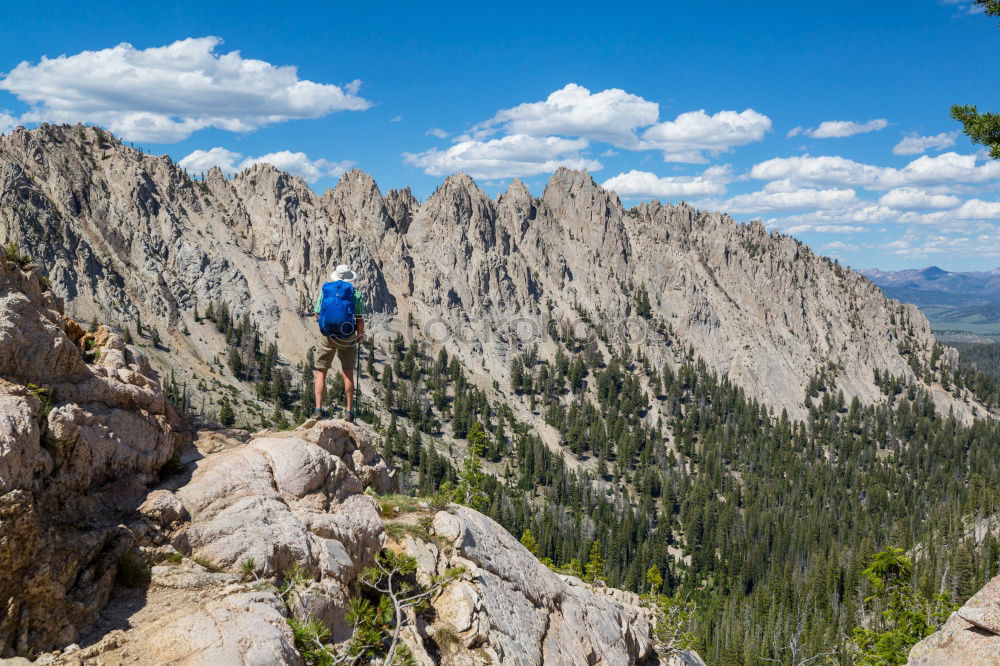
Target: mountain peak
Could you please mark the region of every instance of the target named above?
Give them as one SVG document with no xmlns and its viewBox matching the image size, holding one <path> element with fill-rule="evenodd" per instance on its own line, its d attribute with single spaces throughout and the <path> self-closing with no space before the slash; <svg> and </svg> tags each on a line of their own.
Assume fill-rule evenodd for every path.
<svg viewBox="0 0 1000 666">
<path fill-rule="evenodd" d="M 375 200 L 381 203 L 382 195 L 373 177 L 363 170 L 357 169 L 351 169 L 344 174 L 336 185 L 331 189 L 326 190 L 321 198 L 324 201 L 354 197 L 366 200 Z"/>
<path fill-rule="evenodd" d="M 514 178 L 510 183 L 506 191 L 502 196 L 505 198 L 522 199 L 526 198 L 530 199 L 532 196 L 526 185 L 518 178 Z"/>
</svg>

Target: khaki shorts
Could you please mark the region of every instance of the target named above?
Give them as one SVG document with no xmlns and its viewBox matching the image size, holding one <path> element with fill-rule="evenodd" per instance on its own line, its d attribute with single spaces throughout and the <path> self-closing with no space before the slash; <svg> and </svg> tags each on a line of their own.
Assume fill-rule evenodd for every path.
<svg viewBox="0 0 1000 666">
<path fill-rule="evenodd" d="M 332 338 L 320 335 L 317 354 L 315 358 L 314 368 L 318 370 L 325 370 L 330 368 L 335 357 L 339 357 L 342 369 L 347 370 L 354 370 L 357 357 L 356 334 L 346 339 Z"/>
</svg>

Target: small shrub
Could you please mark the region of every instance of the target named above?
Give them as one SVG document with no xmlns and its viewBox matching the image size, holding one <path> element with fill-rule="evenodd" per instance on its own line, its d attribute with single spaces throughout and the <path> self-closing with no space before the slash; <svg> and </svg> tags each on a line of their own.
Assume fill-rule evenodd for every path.
<svg viewBox="0 0 1000 666">
<path fill-rule="evenodd" d="M 171 476 L 178 473 L 183 470 L 184 466 L 178 452 L 174 452 L 170 459 L 165 463 L 161 469 L 161 476 Z"/>
<path fill-rule="evenodd" d="M 7 261 L 8 261 L 22 267 L 32 263 L 31 257 L 21 252 L 19 246 L 11 240 L 4 247 L 4 251 Z"/>
<path fill-rule="evenodd" d="M 191 557 L 192 561 L 209 571 L 209 572 L 216 573 L 220 571 L 219 568 L 210 561 L 205 558 L 201 557 Z"/>
<path fill-rule="evenodd" d="M 279 595 L 283 600 L 287 601 L 296 589 L 302 587 L 307 587 L 315 580 L 301 566 L 298 562 L 294 562 L 283 574 L 283 585 L 279 591 Z"/>
<path fill-rule="evenodd" d="M 40 419 L 40 425 L 48 422 L 48 416 L 54 407 L 54 399 L 50 389 L 30 383 L 27 386 L 28 392 L 42 402 L 42 413 Z"/>
<path fill-rule="evenodd" d="M 416 539 L 424 541 L 430 541 L 431 537 L 427 530 L 420 525 L 399 521 L 392 521 L 385 524 L 385 530 L 387 535 L 394 541 L 401 541 L 406 535 L 410 535 Z"/>
<path fill-rule="evenodd" d="M 685 598 L 678 596 L 669 597 L 664 595 L 645 595 L 644 599 L 651 604 L 654 615 L 654 638 L 658 648 L 665 656 L 683 650 L 696 648 L 697 640 L 695 633 L 694 634 L 697 608 L 693 602 Z"/>
<path fill-rule="evenodd" d="M 127 587 L 135 588 L 147 586 L 150 581 L 150 570 L 148 566 L 138 558 L 136 554 L 132 550 L 128 550 L 119 555 L 117 562 L 117 578 L 118 582 Z"/>
<path fill-rule="evenodd" d="M 256 570 L 258 569 L 254 558 L 249 557 L 240 564 L 240 574 L 246 578 L 257 577 Z"/>
<path fill-rule="evenodd" d="M 293 633 L 295 645 L 306 664 L 314 664 L 325 665 L 334 663 L 332 654 L 325 646 L 326 642 L 330 636 L 330 632 L 318 618 L 311 618 L 305 621 L 300 620 L 291 616 L 287 621 Z"/>
</svg>

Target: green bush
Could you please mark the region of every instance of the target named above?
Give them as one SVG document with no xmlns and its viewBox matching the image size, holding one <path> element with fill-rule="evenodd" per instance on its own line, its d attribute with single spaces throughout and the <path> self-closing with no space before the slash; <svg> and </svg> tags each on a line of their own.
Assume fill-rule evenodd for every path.
<svg viewBox="0 0 1000 666">
<path fill-rule="evenodd" d="M 117 578 L 118 582 L 125 586 L 134 588 L 143 587 L 149 584 L 151 578 L 149 566 L 142 562 L 133 550 L 128 550 L 119 555 L 117 562 Z"/>
<path fill-rule="evenodd" d="M 32 259 L 28 255 L 21 252 L 19 246 L 12 241 L 10 241 L 4 245 L 4 251 L 7 261 L 11 262 L 22 267 L 32 263 Z"/>
</svg>

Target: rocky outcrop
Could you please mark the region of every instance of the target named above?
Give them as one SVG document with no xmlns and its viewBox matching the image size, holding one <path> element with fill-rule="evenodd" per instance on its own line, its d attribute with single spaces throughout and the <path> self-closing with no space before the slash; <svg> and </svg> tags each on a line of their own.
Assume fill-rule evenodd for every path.
<svg viewBox="0 0 1000 666">
<path fill-rule="evenodd" d="M 149 585 L 138 602 L 124 590 L 103 613 L 99 621 L 88 633 L 85 647 L 45 657 L 62 663 L 115 664 L 126 662 L 151 663 L 147 655 L 158 654 L 157 663 L 214 664 L 302 664 L 287 617 L 320 618 L 340 641 L 351 633 L 345 617 L 347 599 L 354 593 L 356 579 L 381 550 L 385 534 L 377 503 L 363 491 L 391 492 L 396 486 L 395 473 L 387 468 L 365 431 L 343 421 L 310 421 L 294 431 L 261 433 L 249 439 L 226 431 L 204 431 L 184 457 L 184 469 L 153 491 L 138 508 L 140 557 L 152 564 Z"/>
<path fill-rule="evenodd" d="M 873 370 L 925 385 L 925 372 L 913 373 L 910 356 L 928 366 L 934 341 L 927 321 L 915 308 L 887 300 L 871 282 L 758 223 L 741 225 L 725 215 L 654 202 L 626 210 L 613 192 L 602 189 L 587 173 L 558 169 L 538 199 L 517 180 L 497 199 L 488 198 L 467 175 L 451 176 L 422 204 L 407 189 L 382 195 L 371 177 L 354 169 L 336 187 L 319 197 L 302 180 L 259 164 L 228 180 L 216 169 L 197 182 L 165 158 L 142 155 L 95 128 L 45 126 L 0 137 L 0 240 L 13 239 L 50 265 L 53 290 L 67 298 L 76 314 L 125 324 L 139 315 L 169 331 L 173 363 L 197 376 L 223 346 L 193 315 L 210 301 L 227 303 L 237 316 L 249 316 L 275 337 L 285 358 L 301 360 L 312 341 L 313 323 L 300 315 L 333 263 L 351 262 L 373 310 L 405 315 L 489 380 L 507 376 L 510 355 L 546 329 L 542 317 L 600 320 L 614 337 L 640 346 L 656 367 L 677 362 L 673 350 L 691 345 L 714 368 L 776 411 L 803 418 L 805 385 L 822 368 L 849 401 L 856 395 L 864 404 L 884 399 L 874 382 Z M 926 386 L 940 408 L 967 419 L 982 409 L 956 397 L 932 380 Z M 638 289 L 646 289 L 651 305 L 650 321 L 634 317 Z M 628 318 L 643 331 L 618 330 Z M 951 350 L 938 361 L 946 366 L 957 361 Z M 654 330 L 670 328 L 672 346 Z"/>
<path fill-rule="evenodd" d="M 52 294 L 38 267 L 10 262 L 0 253 L 0 657 L 71 643 L 106 603 L 116 577 L 118 560 L 135 542 L 134 510 L 145 496 L 146 489 L 186 440 L 183 424 L 168 403 L 143 353 L 103 327 L 86 336 L 75 322 L 63 320 L 61 301 Z"/>
<path fill-rule="evenodd" d="M 257 577 L 279 579 L 295 565 L 314 582 L 296 597 L 296 611 L 304 617 L 319 617 L 342 639 L 349 634 L 344 615 L 349 589 L 366 567 L 372 566 L 382 544 L 382 524 L 376 503 L 362 491 L 367 487 L 384 494 L 395 489 L 396 478 L 375 451 L 367 432 L 345 422 L 324 421 L 289 432 L 255 437 L 247 443 L 199 461 L 191 479 L 170 497 L 151 498 L 139 510 L 154 518 L 164 504 L 176 504 L 176 509 L 159 518 L 161 528 L 173 525 L 172 515 L 190 516 L 170 538 L 176 548 L 219 570 L 235 572 L 248 565 Z"/>
<path fill-rule="evenodd" d="M 964 606 L 950 616 L 946 623 L 935 633 L 916 644 L 910 651 L 908 664 L 915 666 L 950 666 L 954 664 L 1000 664 L 1000 576 L 996 576 L 966 602 Z"/>
<path fill-rule="evenodd" d="M 610 666 L 643 663 L 671 663 L 656 654 L 652 638 L 653 618 L 636 594 L 584 584 L 579 578 L 558 575 L 538 561 L 515 538 L 491 519 L 466 507 L 457 506 L 434 515 L 432 529 L 436 541 L 426 542 L 407 537 L 406 550 L 418 561 L 418 577 L 428 578 L 457 567 L 465 569 L 462 578 L 448 586 L 433 602 L 436 618 L 432 625 L 418 625 L 417 635 L 431 640 L 438 648 L 441 664 L 545 664 L 549 665 L 604 664 Z M 670 657 L 676 663 L 703 664 L 696 654 L 684 651 Z M 411 647 L 419 654 L 424 644 L 411 638 Z"/>
<path fill-rule="evenodd" d="M 181 460 L 182 469 L 146 496 L 131 521 L 139 548 L 137 557 L 152 564 L 148 585 L 140 590 L 120 589 L 80 642 L 41 656 L 37 663 L 108 665 L 124 663 L 243 664 L 302 664 L 288 618 L 319 619 L 332 631 L 333 641 L 348 639 L 351 629 L 344 618 L 348 600 L 359 592 L 358 577 L 384 547 L 407 550 L 417 561 L 416 581 L 424 583 L 450 569 L 461 566 L 465 572 L 433 598 L 430 608 L 410 617 L 401 637 L 420 664 L 538 664 L 574 666 L 578 664 L 704 664 L 693 651 L 658 656 L 652 637 L 653 618 L 635 594 L 587 585 L 572 576 L 561 576 L 548 569 L 497 523 L 473 510 L 454 505 L 435 513 L 426 505 L 430 536 L 389 541 L 385 522 L 400 516 L 381 516 L 379 504 L 363 489 L 384 493 L 395 489 L 395 477 L 372 447 L 367 432 L 343 421 L 308 422 L 296 430 L 238 438 L 221 430 L 202 433 Z"/>
</svg>

